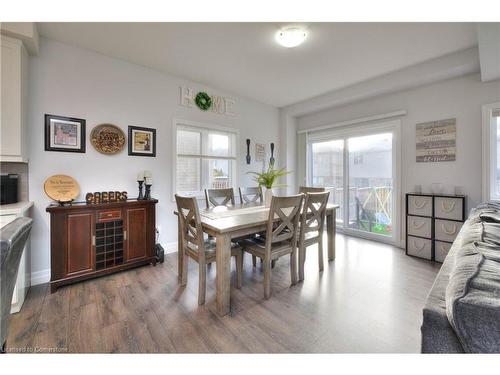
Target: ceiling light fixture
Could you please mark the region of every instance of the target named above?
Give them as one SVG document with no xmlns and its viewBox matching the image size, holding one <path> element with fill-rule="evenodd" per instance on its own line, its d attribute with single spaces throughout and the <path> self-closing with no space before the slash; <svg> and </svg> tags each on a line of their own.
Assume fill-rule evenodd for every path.
<svg viewBox="0 0 500 375">
<path fill-rule="evenodd" d="M 297 46 L 303 43 L 307 36 L 307 33 L 305 29 L 295 26 L 291 26 L 283 28 L 276 33 L 275 37 L 277 42 L 281 45 L 287 48 L 292 48 Z"/>
</svg>

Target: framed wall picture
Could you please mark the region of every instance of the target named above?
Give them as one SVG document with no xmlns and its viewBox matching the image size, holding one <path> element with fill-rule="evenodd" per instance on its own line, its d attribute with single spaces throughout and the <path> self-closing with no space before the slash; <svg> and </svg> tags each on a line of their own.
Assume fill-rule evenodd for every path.
<svg viewBox="0 0 500 375">
<path fill-rule="evenodd" d="M 437 162 L 456 161 L 456 119 L 452 118 L 453 119 L 448 119 L 423 123 L 416 124 L 416 162 Z"/>
<path fill-rule="evenodd" d="M 128 126 L 128 155 L 139 156 L 145 156 L 156 157 L 156 129 L 152 128 L 139 127 L 135 126 Z"/>
<path fill-rule="evenodd" d="M 85 153 L 86 149 L 86 120 L 83 119 L 45 114 L 45 151 L 74 152 Z"/>
<path fill-rule="evenodd" d="M 266 157 L 266 149 L 264 144 L 256 143 L 255 146 L 255 160 L 259 162 L 265 161 Z"/>
</svg>

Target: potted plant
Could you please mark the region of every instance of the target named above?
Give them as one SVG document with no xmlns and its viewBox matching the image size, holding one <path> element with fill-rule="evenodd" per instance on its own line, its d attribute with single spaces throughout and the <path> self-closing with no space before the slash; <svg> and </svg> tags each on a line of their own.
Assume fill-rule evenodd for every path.
<svg viewBox="0 0 500 375">
<path fill-rule="evenodd" d="M 264 191 L 263 192 L 264 203 L 266 207 L 270 207 L 271 202 L 273 193 L 272 189 L 276 187 L 287 186 L 283 184 L 277 184 L 278 178 L 287 175 L 291 173 L 291 171 L 286 171 L 285 168 L 279 169 L 274 169 L 274 163 L 270 163 L 267 170 L 260 173 L 256 172 L 248 172 L 248 174 L 252 174 L 253 178 Z"/>
</svg>

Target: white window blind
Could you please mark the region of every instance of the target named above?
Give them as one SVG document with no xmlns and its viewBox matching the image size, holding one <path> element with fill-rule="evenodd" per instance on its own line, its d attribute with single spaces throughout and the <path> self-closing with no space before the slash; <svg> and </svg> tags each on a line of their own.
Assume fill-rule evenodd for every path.
<svg viewBox="0 0 500 375">
<path fill-rule="evenodd" d="M 180 195 L 202 197 L 204 189 L 233 187 L 236 181 L 237 133 L 206 126 L 199 126 L 176 124 L 176 156 L 175 160 L 176 180 L 174 191 Z"/>
</svg>

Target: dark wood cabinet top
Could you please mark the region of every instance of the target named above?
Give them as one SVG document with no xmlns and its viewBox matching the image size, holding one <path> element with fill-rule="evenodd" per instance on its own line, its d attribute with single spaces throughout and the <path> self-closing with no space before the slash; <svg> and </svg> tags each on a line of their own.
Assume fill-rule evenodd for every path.
<svg viewBox="0 0 500 375">
<path fill-rule="evenodd" d="M 61 206 L 57 204 L 52 204 L 47 207 L 45 211 L 51 213 L 67 211 L 75 210 L 88 209 L 105 209 L 125 207 L 150 205 L 158 203 L 158 199 L 142 200 L 133 199 L 121 202 L 106 203 L 96 204 L 88 204 L 84 202 L 80 203 L 75 203 L 68 205 Z"/>
</svg>

